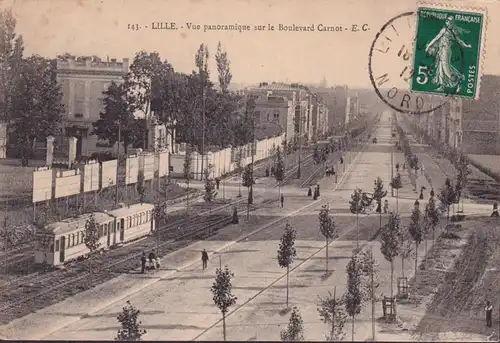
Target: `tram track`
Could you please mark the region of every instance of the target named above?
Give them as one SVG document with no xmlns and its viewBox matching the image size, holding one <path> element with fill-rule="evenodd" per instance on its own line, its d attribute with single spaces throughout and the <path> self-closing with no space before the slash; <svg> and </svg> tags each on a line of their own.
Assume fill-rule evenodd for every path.
<svg viewBox="0 0 500 343">
<path fill-rule="evenodd" d="M 0 322 L 4 323 L 45 307 L 62 300 L 67 297 L 113 278 L 119 274 L 126 273 L 140 266 L 140 256 L 144 250 L 158 249 L 158 256 L 163 256 L 188 245 L 197 240 L 202 239 L 221 228 L 230 224 L 232 217 L 229 213 L 221 216 L 219 212 L 236 207 L 240 207 L 238 211 L 241 218 L 248 211 L 253 211 L 258 207 L 254 205 L 247 208 L 246 203 L 246 198 L 238 198 L 225 205 L 202 213 L 196 216 L 170 223 L 159 230 L 161 239 L 168 239 L 158 245 L 158 238 L 152 235 L 128 244 L 128 249 L 121 248 L 115 251 L 121 252 L 125 257 L 113 261 L 114 256 L 107 256 L 112 262 L 104 258 L 101 262 L 102 266 L 93 271 L 91 279 L 87 266 L 88 260 L 68 265 L 64 270 L 58 270 L 58 275 L 51 273 L 40 273 L 18 278 L 11 282 L 5 283 L 1 286 L 0 302 L 6 305 L 0 307 Z M 297 165 L 293 165 L 285 174 L 284 184 L 293 178 Z M 180 225 L 191 228 L 179 234 L 177 229 Z M 93 263 L 97 264 L 99 257 L 91 259 Z M 265 198 L 261 195 L 255 195 L 253 199 Z M 71 287 L 78 283 L 77 291 Z M 206 216 L 207 212 L 211 213 L 212 219 Z M 7 286 L 11 291 L 7 291 Z"/>
</svg>

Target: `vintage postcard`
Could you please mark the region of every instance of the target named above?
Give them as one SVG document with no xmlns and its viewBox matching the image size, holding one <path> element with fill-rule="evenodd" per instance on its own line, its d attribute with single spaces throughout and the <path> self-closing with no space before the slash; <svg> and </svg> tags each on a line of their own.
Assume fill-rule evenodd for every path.
<svg viewBox="0 0 500 343">
<path fill-rule="evenodd" d="M 0 340 L 237 341 L 498 341 L 500 325 L 500 225 L 498 207 L 500 196 L 500 2 L 483 0 L 457 1 L 435 0 L 254 0 L 2 0 L 0 8 Z"/>
</svg>

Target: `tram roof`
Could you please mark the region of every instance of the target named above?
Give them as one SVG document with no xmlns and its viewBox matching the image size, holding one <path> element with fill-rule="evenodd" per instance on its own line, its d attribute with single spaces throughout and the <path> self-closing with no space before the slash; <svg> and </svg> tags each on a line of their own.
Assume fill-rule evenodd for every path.
<svg viewBox="0 0 500 343">
<path fill-rule="evenodd" d="M 77 217 L 68 218 L 63 220 L 59 222 L 49 224 L 45 226 L 44 231 L 56 235 L 62 235 L 76 231 L 84 230 L 86 222 L 90 217 L 92 213 L 87 213 L 89 214 L 84 214 Z M 103 224 L 114 219 L 113 217 L 107 213 L 99 212 L 93 212 L 93 213 L 98 224 Z"/>
<path fill-rule="evenodd" d="M 107 213 L 112 216 L 122 218 L 120 217 L 125 217 L 131 214 L 137 213 L 145 211 L 152 210 L 154 207 L 154 205 L 149 203 L 137 203 L 139 204 L 135 204 L 128 206 L 124 206 L 124 207 L 109 211 Z"/>
</svg>

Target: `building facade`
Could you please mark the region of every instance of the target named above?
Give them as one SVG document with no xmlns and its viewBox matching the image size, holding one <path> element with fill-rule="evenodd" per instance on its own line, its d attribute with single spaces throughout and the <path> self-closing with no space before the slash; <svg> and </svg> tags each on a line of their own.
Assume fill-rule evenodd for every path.
<svg viewBox="0 0 500 343">
<path fill-rule="evenodd" d="M 63 115 L 63 132 L 64 136 L 77 138 L 77 157 L 82 156 L 88 156 L 92 153 L 98 151 L 102 148 L 109 150 L 110 146 L 107 142 L 100 142 L 96 136 L 91 135 L 92 129 L 92 123 L 99 119 L 99 115 L 103 108 L 103 91 L 106 91 L 112 82 L 118 83 L 122 83 L 124 76 L 129 72 L 129 61 L 125 58 L 119 63 L 116 59 L 112 59 L 108 62 L 88 58 L 82 61 L 78 61 L 73 58 L 57 59 L 57 80 L 61 87 L 63 95 L 62 101 L 64 105 L 65 111 Z"/>
<path fill-rule="evenodd" d="M 438 141 L 469 154 L 483 154 L 500 155 L 500 98 L 496 91 L 500 86 L 500 76 L 487 75 L 483 75 L 481 83 L 481 90 L 480 99 L 476 100 L 472 100 L 456 98 L 452 98 L 434 111 L 415 119 L 418 120 L 418 125 Z"/>
<path fill-rule="evenodd" d="M 286 96 L 270 95 L 259 94 L 255 101 L 255 122 L 256 126 L 266 129 L 268 127 L 278 127 L 282 133 L 284 133 L 287 140 L 294 138 L 294 129 L 295 131 L 294 122 L 295 110 L 293 105 L 293 101 L 288 99 Z"/>
</svg>

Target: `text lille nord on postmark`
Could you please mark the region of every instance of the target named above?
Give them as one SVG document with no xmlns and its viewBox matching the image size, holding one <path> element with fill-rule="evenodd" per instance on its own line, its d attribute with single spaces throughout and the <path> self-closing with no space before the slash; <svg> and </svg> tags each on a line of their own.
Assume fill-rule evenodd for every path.
<svg viewBox="0 0 500 343">
<path fill-rule="evenodd" d="M 440 8 L 426 5 L 418 8 L 417 15 L 416 37 L 413 58 L 413 73 L 410 84 L 412 92 L 476 99 L 479 97 L 479 91 L 481 75 L 481 65 L 484 48 L 484 41 L 486 26 L 486 11 L 481 9 L 472 10 L 456 8 Z"/>
</svg>

